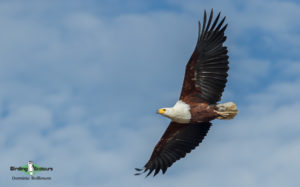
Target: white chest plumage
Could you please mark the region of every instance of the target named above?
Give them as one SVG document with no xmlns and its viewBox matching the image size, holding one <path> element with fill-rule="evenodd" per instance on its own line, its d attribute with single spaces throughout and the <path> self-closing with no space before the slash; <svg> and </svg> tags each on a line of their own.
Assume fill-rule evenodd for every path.
<svg viewBox="0 0 300 187">
<path fill-rule="evenodd" d="M 165 111 L 164 115 L 172 120 L 172 121 L 180 123 L 189 123 L 191 119 L 190 106 L 184 102 L 180 100 L 171 108 L 167 108 L 166 113 Z"/>
</svg>

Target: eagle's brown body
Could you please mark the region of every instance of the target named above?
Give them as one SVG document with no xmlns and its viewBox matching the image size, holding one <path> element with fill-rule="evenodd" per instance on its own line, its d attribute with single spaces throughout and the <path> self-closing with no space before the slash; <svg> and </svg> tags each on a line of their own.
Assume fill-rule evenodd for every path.
<svg viewBox="0 0 300 187">
<path fill-rule="evenodd" d="M 172 119 L 170 124 L 155 147 L 153 152 L 149 160 L 144 167 L 144 169 L 135 169 L 141 172 L 136 174 L 138 175 L 149 170 L 147 176 L 154 172 L 155 176 L 161 169 L 163 173 L 177 160 L 183 157 L 201 143 L 211 126 L 210 121 L 216 119 L 232 119 L 237 113 L 237 109 L 235 104 L 231 102 L 221 104 L 217 104 L 220 100 L 227 81 L 228 62 L 227 47 L 223 44 L 226 39 L 224 32 L 226 30 L 227 24 L 223 26 L 225 18 L 218 22 L 220 17 L 220 12 L 213 22 L 213 10 L 211 12 L 207 23 L 206 11 L 204 17 L 202 28 L 199 22 L 199 33 L 196 47 L 189 61 L 186 66 L 185 76 L 181 93 L 179 100 L 173 107 L 160 109 L 158 113 Z"/>
<path fill-rule="evenodd" d="M 219 116 L 220 115 L 216 113 L 215 106 L 210 105 L 207 103 L 190 103 L 191 120 L 190 122 L 193 123 L 198 123 L 205 122 L 213 120 Z"/>
</svg>

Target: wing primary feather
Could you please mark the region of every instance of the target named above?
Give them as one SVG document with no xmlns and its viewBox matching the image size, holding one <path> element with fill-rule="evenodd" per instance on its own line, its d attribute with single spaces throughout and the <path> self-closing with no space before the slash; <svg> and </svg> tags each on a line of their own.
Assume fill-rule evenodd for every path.
<svg viewBox="0 0 300 187">
<path fill-rule="evenodd" d="M 135 168 L 135 169 L 138 173 L 133 174 L 137 176 L 142 174 L 146 172 L 146 168 L 142 169 L 138 168 Z"/>
<path fill-rule="evenodd" d="M 207 14 L 206 16 L 206 10 L 204 10 L 204 17 L 202 29 L 201 35 L 201 39 L 203 39 L 204 32 L 206 27 L 206 18 Z"/>
<path fill-rule="evenodd" d="M 201 37 L 201 24 L 199 20 L 198 22 L 198 43 L 200 41 Z"/>
<path fill-rule="evenodd" d="M 227 23 L 221 30 L 220 32 L 223 33 L 226 29 L 228 25 Z M 224 35 L 224 37 L 225 37 L 225 36 Z"/>
<path fill-rule="evenodd" d="M 212 30 L 213 32 L 213 30 L 215 27 L 218 21 L 220 16 L 220 12 L 219 12 L 212 26 L 209 31 L 210 34 Z"/>
<path fill-rule="evenodd" d="M 208 23 L 205 31 L 204 32 L 204 37 L 203 35 L 204 38 L 209 34 L 208 31 L 209 28 L 213 17 L 213 9 L 211 9 L 211 13 L 210 14 Z"/>
<path fill-rule="evenodd" d="M 219 30 L 223 24 L 226 18 L 226 16 L 224 16 L 224 17 L 218 25 L 216 29 L 216 31 L 220 31 Z"/>
<path fill-rule="evenodd" d="M 162 169 L 164 166 L 163 162 L 160 158 L 159 156 L 157 159 L 157 164 L 155 168 L 155 171 L 153 177 L 157 175 L 159 173 L 160 169 Z"/>
<path fill-rule="evenodd" d="M 152 173 L 154 169 L 152 165 L 151 169 L 149 169 L 149 171 L 146 176 L 147 177 Z M 146 169 L 146 171 L 147 171 L 147 170 Z"/>
</svg>

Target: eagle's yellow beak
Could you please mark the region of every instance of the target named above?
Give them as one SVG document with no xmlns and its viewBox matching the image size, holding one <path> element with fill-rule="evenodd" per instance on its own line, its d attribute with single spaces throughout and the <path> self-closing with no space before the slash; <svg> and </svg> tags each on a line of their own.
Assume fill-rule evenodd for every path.
<svg viewBox="0 0 300 187">
<path fill-rule="evenodd" d="M 160 109 L 156 112 L 159 114 L 164 114 L 166 110 L 167 109 L 162 109 L 164 108 Z"/>
</svg>

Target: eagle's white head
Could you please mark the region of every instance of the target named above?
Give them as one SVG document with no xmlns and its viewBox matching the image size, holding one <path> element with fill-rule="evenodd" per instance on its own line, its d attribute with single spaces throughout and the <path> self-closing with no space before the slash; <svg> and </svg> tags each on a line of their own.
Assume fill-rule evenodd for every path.
<svg viewBox="0 0 300 187">
<path fill-rule="evenodd" d="M 157 111 L 157 113 L 169 118 L 173 121 L 175 122 L 182 123 L 189 123 L 191 118 L 190 107 L 189 105 L 184 102 L 180 100 L 172 107 L 166 108 L 162 108 Z"/>
</svg>

